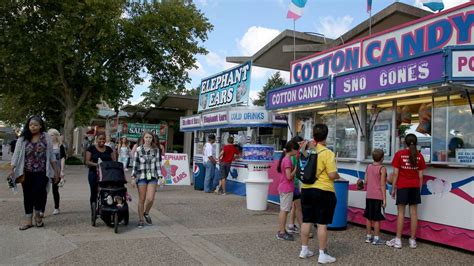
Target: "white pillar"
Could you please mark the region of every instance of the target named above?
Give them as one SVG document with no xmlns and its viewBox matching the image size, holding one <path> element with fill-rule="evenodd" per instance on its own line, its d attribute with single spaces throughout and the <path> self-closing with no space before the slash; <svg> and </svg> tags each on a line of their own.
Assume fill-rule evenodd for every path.
<svg viewBox="0 0 474 266">
<path fill-rule="evenodd" d="M 246 142 L 246 144 L 250 144 L 251 143 L 252 133 L 252 129 L 249 127 L 247 127 Z"/>
<path fill-rule="evenodd" d="M 191 145 L 193 145 L 192 134 L 192 132 L 185 132 L 184 135 L 183 152 L 188 155 L 189 158 L 191 158 Z M 192 115 L 192 111 L 190 110 L 186 110 L 185 115 L 187 116 Z"/>
<path fill-rule="evenodd" d="M 295 133 L 295 113 L 288 113 L 287 116 L 288 121 L 287 136 L 287 141 L 291 140 L 294 136 L 293 134 Z"/>
<path fill-rule="evenodd" d="M 221 134 L 220 129 L 219 127 L 216 131 L 216 160 L 220 159 L 219 158 L 219 156 L 221 148 Z"/>
<path fill-rule="evenodd" d="M 197 154 L 199 139 L 198 131 L 195 130 L 194 133 L 193 153 L 194 153 L 193 156 Z"/>
<path fill-rule="evenodd" d="M 366 124 L 367 118 L 367 105 L 365 104 L 359 104 L 359 112 L 360 128 L 358 124 L 357 126 L 358 130 L 357 131 L 358 135 L 357 142 L 357 161 L 359 162 L 364 160 L 366 156 L 366 147 L 369 136 L 367 136 Z M 357 119 L 356 122 L 357 124 Z"/>
</svg>

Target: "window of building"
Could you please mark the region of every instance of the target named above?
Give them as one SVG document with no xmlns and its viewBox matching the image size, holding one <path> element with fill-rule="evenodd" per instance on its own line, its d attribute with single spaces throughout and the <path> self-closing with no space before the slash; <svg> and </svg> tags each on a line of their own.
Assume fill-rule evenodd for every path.
<svg viewBox="0 0 474 266">
<path fill-rule="evenodd" d="M 474 165 L 474 117 L 471 111 L 471 106 L 465 95 L 461 94 L 453 94 L 448 97 L 444 97 L 442 100 L 434 102 L 433 140 L 433 162 L 444 162 Z M 474 101 L 474 97 L 471 97 L 471 101 Z M 440 97 L 434 97 L 439 99 Z"/>
<path fill-rule="evenodd" d="M 389 159 L 393 156 L 392 145 L 392 117 L 393 113 L 392 106 L 392 102 L 382 103 L 375 105 L 368 105 L 367 108 L 366 128 L 367 144 L 366 159 L 372 159 L 372 151 L 375 149 L 381 149 L 384 151 L 384 155 L 385 159 Z"/>
<path fill-rule="evenodd" d="M 357 156 L 357 119 L 355 114 L 352 109 L 352 116 L 347 108 L 337 109 L 336 117 L 335 138 L 335 148 L 336 156 L 340 158 L 348 158 L 355 159 Z M 360 119 L 360 112 L 357 107 L 356 110 Z M 356 123 L 356 125 L 353 124 Z"/>
<path fill-rule="evenodd" d="M 433 97 L 428 97 L 400 100 L 397 101 L 396 130 L 397 135 L 396 139 L 398 150 L 405 148 L 404 137 L 409 134 L 414 134 L 417 136 L 418 142 L 417 148 L 423 155 L 426 162 L 431 162 L 431 141 L 432 127 L 431 129 L 432 121 L 432 105 Z"/>
</svg>

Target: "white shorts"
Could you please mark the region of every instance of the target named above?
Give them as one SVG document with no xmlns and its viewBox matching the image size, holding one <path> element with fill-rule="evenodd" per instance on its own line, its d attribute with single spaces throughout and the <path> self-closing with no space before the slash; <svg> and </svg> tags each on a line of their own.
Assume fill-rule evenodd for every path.
<svg viewBox="0 0 474 266">
<path fill-rule="evenodd" d="M 290 212 L 291 210 L 293 199 L 293 192 L 289 192 L 291 193 L 281 193 L 279 194 L 280 198 L 280 210 L 283 211 Z"/>
</svg>

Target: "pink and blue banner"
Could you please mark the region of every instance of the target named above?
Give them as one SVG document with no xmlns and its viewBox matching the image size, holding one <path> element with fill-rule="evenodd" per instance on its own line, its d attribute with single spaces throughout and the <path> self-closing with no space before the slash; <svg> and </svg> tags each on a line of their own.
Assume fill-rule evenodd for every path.
<svg viewBox="0 0 474 266">
<path fill-rule="evenodd" d="M 348 74 L 339 75 L 334 78 L 334 98 L 344 98 L 356 96 L 373 94 L 395 90 L 414 87 L 427 84 L 441 82 L 445 79 L 444 75 L 445 65 L 443 53 L 440 52 L 424 56 L 413 59 L 387 64 L 382 66 L 365 68 Z"/>
<path fill-rule="evenodd" d="M 303 11 L 306 4 L 307 0 L 292 0 L 288 8 L 287 18 L 295 20 L 299 19 L 303 14 Z"/>
<path fill-rule="evenodd" d="M 367 12 L 371 12 L 372 8 L 372 0 L 367 0 Z"/>
</svg>

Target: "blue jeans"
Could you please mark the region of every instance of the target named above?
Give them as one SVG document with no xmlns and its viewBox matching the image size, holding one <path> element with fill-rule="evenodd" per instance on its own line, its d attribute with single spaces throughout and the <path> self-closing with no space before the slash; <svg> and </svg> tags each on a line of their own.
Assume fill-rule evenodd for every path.
<svg viewBox="0 0 474 266">
<path fill-rule="evenodd" d="M 213 182 L 215 174 L 215 164 L 214 164 L 210 161 L 209 161 L 204 164 L 205 166 L 205 171 L 204 188 L 204 192 L 211 192 L 213 186 Z"/>
</svg>

